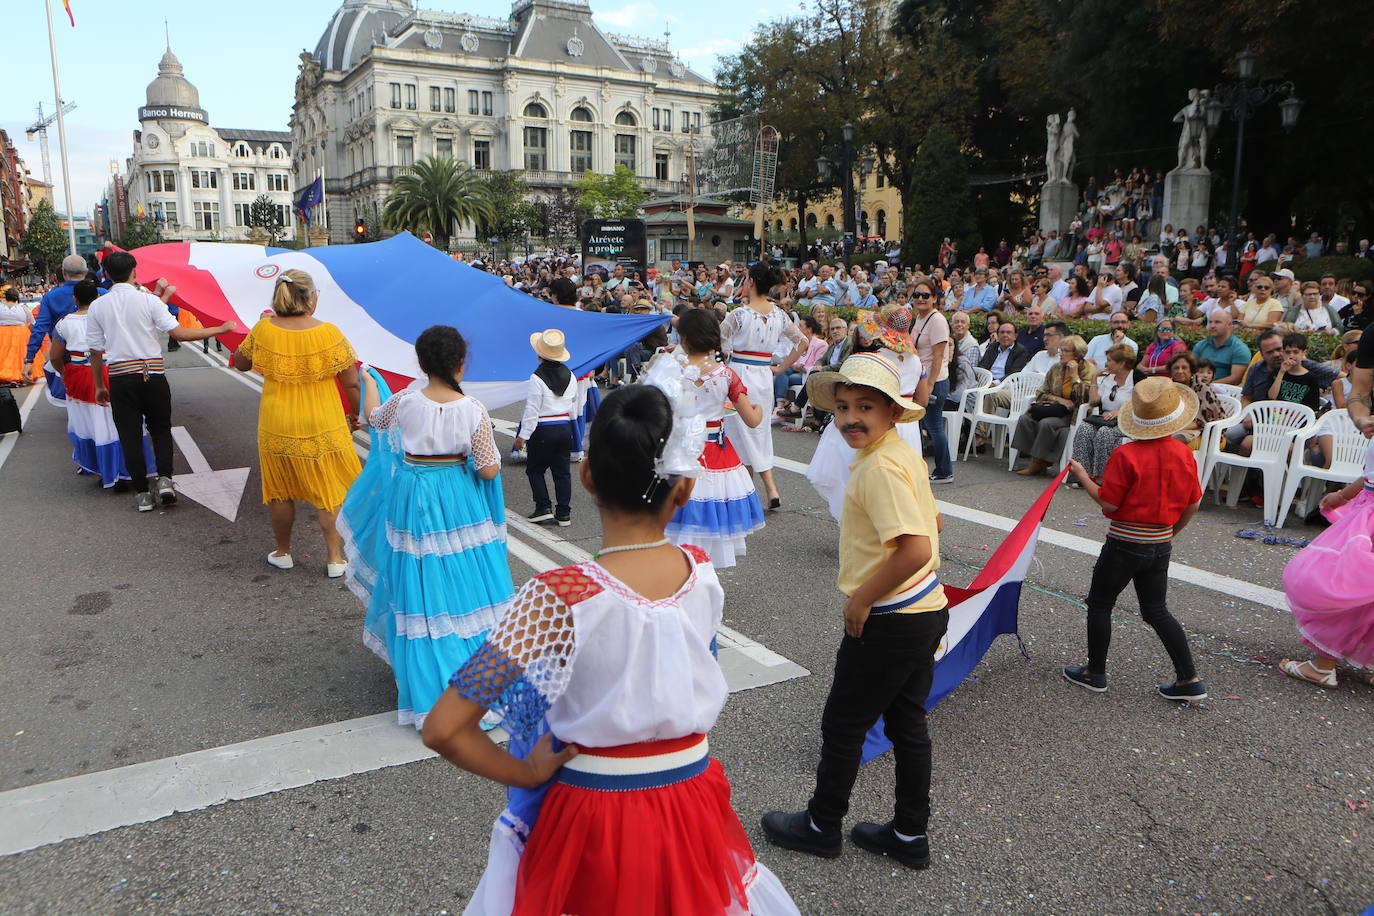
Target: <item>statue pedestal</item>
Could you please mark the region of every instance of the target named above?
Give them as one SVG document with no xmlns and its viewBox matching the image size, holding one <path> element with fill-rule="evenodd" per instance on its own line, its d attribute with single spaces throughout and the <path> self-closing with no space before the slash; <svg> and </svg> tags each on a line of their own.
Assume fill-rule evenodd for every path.
<svg viewBox="0 0 1374 916">
<path fill-rule="evenodd" d="M 307 240 L 310 247 L 319 247 L 328 243 L 329 235 L 327 230 L 322 227 L 312 227 L 307 234 Z"/>
<path fill-rule="evenodd" d="M 1191 234 L 1199 226 L 1209 226 L 1211 174 L 1207 168 L 1182 169 L 1176 168 L 1166 174 L 1163 212 L 1159 217 L 1162 225 L 1169 224 L 1176 229 L 1183 228 Z"/>
<path fill-rule="evenodd" d="M 1042 233 L 1053 230 L 1061 234 L 1065 232 L 1079 207 L 1080 195 L 1076 185 L 1066 179 L 1056 179 L 1043 184 L 1041 190 L 1039 220 L 1039 228 Z"/>
</svg>

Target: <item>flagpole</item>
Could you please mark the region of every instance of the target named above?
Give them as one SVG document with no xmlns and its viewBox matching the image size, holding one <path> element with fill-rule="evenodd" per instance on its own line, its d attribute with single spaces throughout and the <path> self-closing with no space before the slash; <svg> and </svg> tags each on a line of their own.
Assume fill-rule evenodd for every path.
<svg viewBox="0 0 1374 916">
<path fill-rule="evenodd" d="M 326 185 L 325 175 L 322 161 L 319 169 L 319 173 L 321 192 L 321 207 L 324 219 L 325 241 L 326 246 L 331 243 L 330 236 L 330 230 L 328 218 L 328 211 Z"/>
<path fill-rule="evenodd" d="M 72 198 L 65 127 L 53 19 L 51 12 L 52 0 L 42 0 L 45 10 L 47 20 L 53 83 L 56 105 L 56 116 L 59 139 L 59 148 L 67 213 L 70 254 L 76 254 L 75 217 Z"/>
</svg>

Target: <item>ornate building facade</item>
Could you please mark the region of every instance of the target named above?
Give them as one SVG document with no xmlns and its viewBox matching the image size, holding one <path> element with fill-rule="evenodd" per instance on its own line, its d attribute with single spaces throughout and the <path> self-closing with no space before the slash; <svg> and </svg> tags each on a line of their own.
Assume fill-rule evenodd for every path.
<svg viewBox="0 0 1374 916">
<path fill-rule="evenodd" d="M 479 170 L 519 170 L 537 196 L 571 186 L 584 172 L 611 173 L 619 163 L 630 168 L 652 196 L 678 192 L 687 166 L 687 150 L 707 120 L 717 87 L 676 59 L 666 43 L 611 35 L 597 28 L 586 0 L 515 0 L 509 20 L 420 10 L 409 0 L 345 0 L 328 24 L 314 52 L 302 54 L 291 127 L 294 144 L 295 188 L 299 191 L 323 172 L 332 241 L 352 237 L 356 219 L 373 229 L 395 176 L 419 159 L 433 155 L 448 156 Z"/>
<path fill-rule="evenodd" d="M 289 132 L 211 127 L 197 90 L 186 78 L 179 61 L 169 48 L 160 61 L 158 75 L 146 88 L 146 105 L 139 109 L 140 129 L 133 132 L 133 154 L 126 159 L 123 173 L 107 192 L 112 235 L 118 238 L 130 216 L 140 213 L 159 222 L 165 240 L 238 241 L 249 240 L 248 210 L 260 195 L 267 194 L 283 219 L 283 239 L 294 239 L 297 225 L 292 213 L 292 138 Z"/>
</svg>

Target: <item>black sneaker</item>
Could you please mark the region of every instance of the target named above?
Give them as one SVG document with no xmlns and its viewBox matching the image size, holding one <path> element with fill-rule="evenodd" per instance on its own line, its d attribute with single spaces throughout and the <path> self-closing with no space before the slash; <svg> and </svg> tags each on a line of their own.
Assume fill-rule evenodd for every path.
<svg viewBox="0 0 1374 916">
<path fill-rule="evenodd" d="M 554 515 L 552 511 L 547 509 L 536 509 L 526 517 L 528 521 L 536 523 L 550 521 L 554 519 Z"/>
<path fill-rule="evenodd" d="M 952 473 L 945 476 L 938 476 L 934 474 L 929 475 L 929 482 L 933 485 L 941 485 L 954 483 L 954 476 Z"/>
<path fill-rule="evenodd" d="M 565 516 L 560 515 L 555 517 L 557 525 L 561 527 L 569 527 L 571 524 L 571 519 L 570 514 Z"/>
<path fill-rule="evenodd" d="M 1083 666 L 1065 667 L 1062 671 L 1064 678 L 1074 684 L 1094 692 L 1101 693 L 1107 691 L 1107 682 L 1105 676 L 1091 673 Z"/>
<path fill-rule="evenodd" d="M 930 863 L 928 836 L 921 835 L 908 841 L 898 837 L 890 822 L 884 825 L 868 822 L 859 822 L 851 831 L 851 840 L 861 848 L 875 854 L 888 856 L 909 868 L 921 870 L 928 868 Z"/>
<path fill-rule="evenodd" d="M 842 851 L 842 837 L 839 831 L 823 832 L 812 828 L 808 811 L 790 813 L 778 811 L 768 812 L 762 818 L 762 828 L 768 841 L 783 848 L 812 854 L 824 858 L 838 858 Z"/>
<path fill-rule="evenodd" d="M 1190 702 L 1204 699 L 1208 696 L 1204 683 L 1200 680 L 1185 684 L 1176 684 L 1160 685 L 1157 689 L 1160 696 L 1169 700 L 1185 702 Z"/>
</svg>

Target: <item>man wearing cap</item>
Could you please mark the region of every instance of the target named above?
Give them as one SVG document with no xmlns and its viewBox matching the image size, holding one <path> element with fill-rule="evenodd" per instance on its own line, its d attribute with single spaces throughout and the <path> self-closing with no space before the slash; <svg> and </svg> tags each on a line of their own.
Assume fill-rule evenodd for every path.
<svg viewBox="0 0 1374 916">
<path fill-rule="evenodd" d="M 81 255 L 72 254 L 62 259 L 61 270 L 64 282 L 45 293 L 41 300 L 38 313 L 32 325 L 25 354 L 22 376 L 25 382 L 33 382 L 31 364 L 36 357 L 45 339 L 60 320 L 75 311 L 74 288 L 87 275 L 87 263 Z M 49 390 L 52 396 L 60 400 L 65 398 L 65 390 L 57 373 L 45 366 Z"/>
<path fill-rule="evenodd" d="M 1087 600 L 1088 661 L 1085 665 L 1063 668 L 1063 676 L 1073 684 L 1098 693 L 1107 691 L 1106 662 L 1111 635 L 1112 608 L 1126 585 L 1134 583 L 1142 619 L 1154 629 L 1175 667 L 1176 681 L 1157 687 L 1159 695 L 1170 700 L 1190 702 L 1206 698 L 1206 688 L 1197 675 L 1185 632 L 1167 608 L 1167 588 L 1172 542 L 1195 515 L 1202 495 L 1191 451 L 1171 436 L 1191 425 L 1198 412 L 1198 398 L 1193 389 L 1158 376 L 1136 383 L 1130 400 L 1117 414 L 1119 430 L 1131 439 L 1112 451 L 1099 486 L 1077 460 L 1070 461 L 1070 471 L 1110 521 L 1105 542 L 1093 572 Z"/>
<path fill-rule="evenodd" d="M 1273 297 L 1281 301 L 1286 312 L 1301 305 L 1301 296 L 1299 290 L 1295 288 L 1295 276 L 1292 270 L 1286 268 L 1282 268 L 1273 272 L 1272 276 L 1275 286 Z"/>
<path fill-rule="evenodd" d="M 936 651 L 949 623 L 947 603 L 939 577 L 939 533 L 943 526 L 921 457 L 895 429 L 896 424 L 920 420 L 924 409 L 900 394 L 899 369 L 881 355 L 866 352 L 848 358 L 838 372 L 818 372 L 808 382 L 808 395 L 817 407 L 834 413 L 834 423 L 848 445 L 857 451 L 845 492 L 840 524 L 838 587 L 847 597 L 843 610 L 845 634 L 837 654 L 832 684 L 821 718 L 822 745 L 814 792 L 806 809 L 796 812 L 771 811 L 761 821 L 767 840 L 782 847 L 831 859 L 842 854 L 842 829 L 860 763 L 865 736 L 882 715 L 897 769 L 894 819 L 884 824 L 861 822 L 852 827 L 851 838 L 859 847 L 917 869 L 929 867 L 927 824 L 930 812 L 931 744 L 924 706 L 932 683 Z"/>
</svg>

